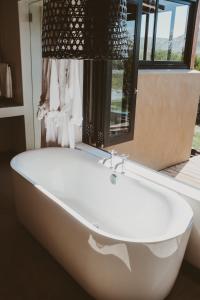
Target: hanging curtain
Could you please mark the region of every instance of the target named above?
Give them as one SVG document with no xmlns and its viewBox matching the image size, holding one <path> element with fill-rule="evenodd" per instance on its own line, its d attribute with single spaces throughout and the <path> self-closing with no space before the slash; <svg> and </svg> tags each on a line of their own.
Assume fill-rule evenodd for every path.
<svg viewBox="0 0 200 300">
<path fill-rule="evenodd" d="M 77 141 L 80 141 L 82 122 L 82 116 L 83 72 L 83 61 L 78 60 L 60 59 L 59 60 L 55 59 L 43 58 L 42 91 L 41 100 L 39 105 L 38 116 L 39 120 L 44 119 L 46 135 L 46 144 L 57 144 L 66 147 L 74 148 Z"/>
</svg>

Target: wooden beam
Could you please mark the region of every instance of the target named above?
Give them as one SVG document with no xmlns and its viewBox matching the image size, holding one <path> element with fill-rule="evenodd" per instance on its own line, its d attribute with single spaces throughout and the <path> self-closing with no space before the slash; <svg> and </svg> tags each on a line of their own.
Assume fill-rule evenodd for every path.
<svg viewBox="0 0 200 300">
<path fill-rule="evenodd" d="M 200 0 L 198 0 L 196 5 L 197 5 L 195 14 L 194 23 L 193 36 L 191 48 L 191 52 L 190 65 L 190 69 L 194 69 L 195 63 L 196 52 L 198 37 L 199 32 L 200 16 Z"/>
</svg>

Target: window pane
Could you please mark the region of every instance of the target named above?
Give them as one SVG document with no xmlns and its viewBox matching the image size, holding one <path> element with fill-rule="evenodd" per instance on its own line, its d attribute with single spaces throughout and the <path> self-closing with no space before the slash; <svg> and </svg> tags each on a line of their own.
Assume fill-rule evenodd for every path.
<svg viewBox="0 0 200 300">
<path fill-rule="evenodd" d="M 187 27 L 189 12 L 189 6 L 185 5 L 178 5 L 176 9 L 175 23 L 174 28 L 174 37 L 172 41 L 172 51 L 171 60 L 178 60 L 179 57 L 180 59 L 180 54 L 182 54 L 182 60 L 183 58 L 183 57 L 185 49 L 186 35 L 187 31 Z"/>
<path fill-rule="evenodd" d="M 155 1 L 148 0 L 144 0 L 143 2 L 142 13 L 141 35 L 140 44 L 140 60 L 151 60 L 152 51 L 153 39 L 154 24 L 155 16 Z"/>
<path fill-rule="evenodd" d="M 136 7 L 134 4 L 128 6 L 128 23 L 129 43 L 128 41 L 129 49 L 129 59 L 125 61 L 112 61 L 112 90 L 111 101 L 110 124 L 110 136 L 116 136 L 123 133 L 128 133 L 130 129 L 130 84 L 133 84 L 132 74 L 133 66 L 133 59 L 134 43 L 135 29 Z"/>
<path fill-rule="evenodd" d="M 142 60 L 144 59 L 144 46 L 146 26 L 146 14 L 144 14 L 142 15 L 141 26 L 141 33 L 140 42 L 140 46 L 139 59 Z"/>
<path fill-rule="evenodd" d="M 189 5 L 165 0 L 159 0 L 158 14 L 157 25 L 156 38 L 155 55 L 154 59 L 158 61 L 183 61 L 184 57 L 185 44 L 186 36 L 187 25 L 189 10 Z"/>
<path fill-rule="evenodd" d="M 111 108 L 110 129 L 110 133 L 112 136 L 118 134 L 122 132 L 128 132 L 129 130 L 129 101 L 128 96 L 126 93 L 126 88 L 125 90 L 126 82 L 126 74 L 125 68 L 129 69 L 128 68 L 128 64 L 132 62 L 130 61 L 129 63 L 121 61 L 113 61 L 112 80 L 112 93 Z"/>
</svg>

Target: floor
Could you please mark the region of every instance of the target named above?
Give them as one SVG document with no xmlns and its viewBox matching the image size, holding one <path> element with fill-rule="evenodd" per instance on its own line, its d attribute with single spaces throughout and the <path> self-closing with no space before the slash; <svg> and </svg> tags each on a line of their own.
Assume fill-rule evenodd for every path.
<svg viewBox="0 0 200 300">
<path fill-rule="evenodd" d="M 16 217 L 13 204 L 13 197 L 11 175 L 9 164 L 10 157 L 6 155 L 0 155 L 0 300 L 88 300 L 92 298 L 83 291 L 79 286 L 57 263 L 29 234 L 18 222 Z M 170 295 L 166 300 L 200 300 L 200 272 L 184 262 L 175 285 Z"/>
<path fill-rule="evenodd" d="M 167 175 L 175 178 L 178 180 L 191 185 L 195 187 L 200 188 L 200 155 L 196 155 L 198 156 L 191 157 L 189 161 L 173 166 L 162 171 L 161 172 Z"/>
</svg>

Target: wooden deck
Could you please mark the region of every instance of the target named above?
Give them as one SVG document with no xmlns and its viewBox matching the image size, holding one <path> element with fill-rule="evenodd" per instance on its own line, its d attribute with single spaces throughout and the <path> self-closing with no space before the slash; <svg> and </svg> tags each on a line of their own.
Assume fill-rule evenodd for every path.
<svg viewBox="0 0 200 300">
<path fill-rule="evenodd" d="M 200 188 L 200 155 L 192 157 L 189 161 L 176 165 L 161 171 L 161 173 L 163 173 L 169 176 L 173 177 L 178 180 L 182 182 L 186 183 L 195 187 Z"/>
</svg>

